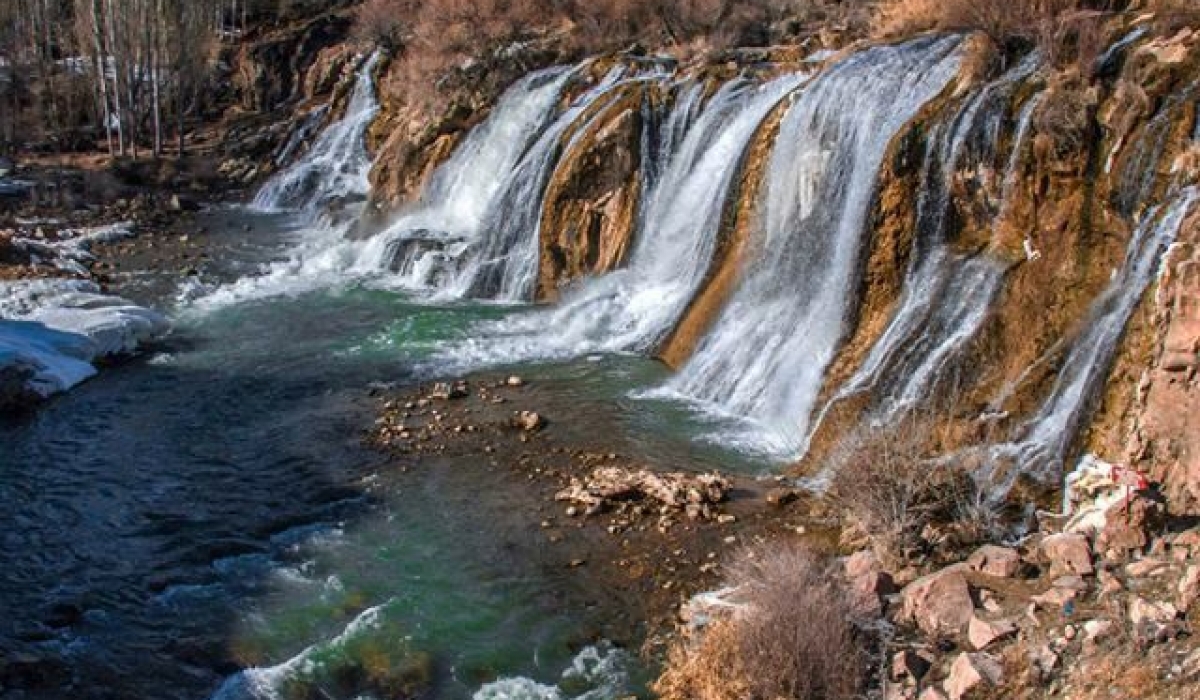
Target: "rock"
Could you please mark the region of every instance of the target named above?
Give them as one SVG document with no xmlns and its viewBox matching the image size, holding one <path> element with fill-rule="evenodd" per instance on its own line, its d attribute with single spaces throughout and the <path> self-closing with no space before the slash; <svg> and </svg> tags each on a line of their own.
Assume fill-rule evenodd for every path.
<svg viewBox="0 0 1200 700">
<path fill-rule="evenodd" d="M 1165 509 L 1163 504 L 1144 495 L 1136 493 L 1110 507 L 1106 512 L 1104 526 L 1096 537 L 1096 551 L 1105 552 L 1115 550 L 1120 553 L 1143 550 L 1149 543 L 1151 531 L 1159 529 L 1165 518 Z"/>
<path fill-rule="evenodd" d="M 518 414 L 515 421 L 517 427 L 526 432 L 536 432 L 542 429 L 547 425 L 547 421 L 538 413 L 529 411 L 523 411 Z"/>
<path fill-rule="evenodd" d="M 1200 529 L 1195 528 L 1179 533 L 1171 542 L 1172 549 L 1181 551 L 1185 553 L 1185 557 L 1200 555 Z"/>
<path fill-rule="evenodd" d="M 908 585 L 902 592 L 902 609 L 899 616 L 902 621 L 914 622 L 923 631 L 931 636 L 960 634 L 964 631 L 973 615 L 974 607 L 967 581 L 961 565 L 942 570 L 919 579 Z"/>
<path fill-rule="evenodd" d="M 1101 599 L 1112 596 L 1124 590 L 1124 586 L 1116 576 L 1108 572 L 1103 570 L 1098 573 L 1098 579 L 1100 586 L 1100 590 L 1098 596 Z"/>
<path fill-rule="evenodd" d="M 977 650 L 984 649 L 995 641 L 1015 635 L 1017 631 L 1017 626 L 1013 621 L 1005 619 L 992 621 L 985 620 L 973 615 L 968 626 L 968 639 L 973 647 Z"/>
<path fill-rule="evenodd" d="M 1146 558 L 1129 564 L 1125 567 L 1125 571 L 1128 576 L 1136 578 L 1142 578 L 1153 574 L 1167 566 L 1167 562 L 1158 559 L 1150 558 Z"/>
<path fill-rule="evenodd" d="M 1053 587 L 1042 594 L 1033 596 L 1031 600 L 1039 607 L 1046 610 L 1061 610 L 1065 612 L 1078 596 L 1078 591 L 1070 588 Z"/>
<path fill-rule="evenodd" d="M 867 549 L 847 557 L 844 564 L 846 578 L 850 585 L 851 593 L 851 606 L 855 613 L 867 617 L 877 617 L 883 614 L 883 598 L 896 592 L 896 587 L 891 575 L 884 571 L 875 554 Z"/>
<path fill-rule="evenodd" d="M 429 399 L 436 400 L 448 400 L 464 398 L 469 395 L 468 387 L 465 382 L 448 383 L 442 382 L 434 385 L 429 395 Z"/>
<path fill-rule="evenodd" d="M 1181 664 L 1181 673 L 1185 679 L 1191 680 L 1200 678 L 1200 648 L 1190 654 Z"/>
<path fill-rule="evenodd" d="M 615 504 L 651 500 L 660 509 L 683 511 L 690 517 L 709 519 L 716 517 L 712 507 L 724 500 L 732 485 L 729 480 L 717 474 L 656 473 L 646 470 L 630 470 L 619 467 L 602 467 L 596 469 L 584 479 L 572 478 L 569 486 L 556 494 L 556 500 L 572 502 L 584 506 L 589 514 L 597 513 Z"/>
<path fill-rule="evenodd" d="M 1167 641 L 1175 636 L 1178 630 L 1176 619 L 1178 612 L 1174 605 L 1170 603 L 1155 603 L 1138 596 L 1133 596 L 1129 604 L 1129 616 L 1135 638 L 1144 645 L 1148 645 Z"/>
<path fill-rule="evenodd" d="M 1029 658 L 1031 665 L 1044 675 L 1050 674 L 1057 667 L 1059 660 L 1059 655 L 1047 645 L 1042 645 L 1029 651 Z"/>
<path fill-rule="evenodd" d="M 1165 64 L 1180 64 L 1189 58 L 1191 40 L 1194 32 L 1189 28 L 1184 28 L 1171 38 L 1157 38 L 1142 45 L 1137 51 L 1138 55 L 1151 55 L 1157 62 Z"/>
<path fill-rule="evenodd" d="M 1016 575 L 1020 569 L 1020 555 L 1014 549 L 992 545 L 984 545 L 978 549 L 968 558 L 967 563 L 971 569 L 989 575 L 1004 578 L 1010 578 Z"/>
<path fill-rule="evenodd" d="M 1095 643 L 1107 638 L 1112 634 L 1115 629 L 1115 622 L 1105 619 L 1096 619 L 1084 623 L 1083 628 L 1085 636 L 1085 641 Z"/>
<path fill-rule="evenodd" d="M 799 492 L 795 489 L 780 487 L 770 489 L 766 495 L 766 500 L 769 505 L 776 507 L 782 507 L 794 502 L 799 499 Z"/>
<path fill-rule="evenodd" d="M 1039 550 L 1044 558 L 1048 560 L 1051 566 L 1051 576 L 1057 576 L 1073 574 L 1084 575 L 1091 575 L 1094 571 L 1091 558 L 1091 551 L 1086 537 L 1080 534 L 1063 533 L 1050 536 L 1041 541 Z"/>
<path fill-rule="evenodd" d="M 1177 606 L 1180 610 L 1185 612 L 1189 610 L 1192 606 L 1200 597 L 1200 565 L 1193 565 L 1188 567 L 1177 586 L 1178 594 Z"/>
<path fill-rule="evenodd" d="M 171 211 L 180 212 L 194 212 L 200 209 L 199 205 L 189 198 L 177 194 L 173 194 L 168 202 L 168 206 Z"/>
<path fill-rule="evenodd" d="M 902 681 L 909 680 L 918 683 L 923 679 L 932 666 L 932 660 L 913 649 L 905 649 L 893 655 L 891 669 L 893 681 Z"/>
<path fill-rule="evenodd" d="M 997 658 L 985 653 L 964 653 L 958 656 L 952 665 L 949 674 L 943 686 L 950 700 L 960 700 L 977 687 L 997 687 L 1003 683 L 1004 675 L 1003 668 Z"/>
<path fill-rule="evenodd" d="M 1052 587 L 1067 589 L 1081 592 L 1087 589 L 1087 583 L 1081 576 L 1075 575 L 1060 576 L 1052 582 Z"/>
</svg>

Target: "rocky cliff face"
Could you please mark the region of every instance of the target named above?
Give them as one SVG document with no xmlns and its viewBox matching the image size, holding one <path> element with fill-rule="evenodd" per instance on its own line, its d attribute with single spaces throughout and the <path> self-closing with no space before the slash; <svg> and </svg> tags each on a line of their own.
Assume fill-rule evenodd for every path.
<svg viewBox="0 0 1200 700">
<path fill-rule="evenodd" d="M 935 417 L 928 450 L 968 461 L 1020 501 L 1050 501 L 1064 467 L 1085 451 L 1128 461 L 1159 479 L 1176 507 L 1193 513 L 1200 503 L 1200 475 L 1189 409 L 1197 400 L 1196 215 L 1184 199 L 1197 182 L 1197 111 L 1200 39 L 1190 31 L 1158 36 L 1138 24 L 1146 19 L 1121 16 L 1104 27 L 1110 49 L 1089 65 L 1053 68 L 1035 52 L 1006 54 L 981 35 L 961 40 L 957 73 L 894 132 L 870 184 L 857 256 L 848 270 L 845 312 L 833 315 L 830 350 L 815 388 L 794 421 L 804 430 L 793 468 L 800 474 L 817 474 L 846 436 L 914 412 Z M 665 124 L 684 98 L 681 85 L 699 86 L 698 112 L 739 75 L 754 82 L 795 72 L 813 75 L 769 112 L 735 160 L 736 174 L 719 208 L 721 220 L 686 304 L 653 345 L 661 359 L 686 373 L 704 347 L 710 354 L 721 320 L 755 283 L 753 273 L 773 257 L 817 255 L 806 238 L 773 250 L 764 232 L 774 156 L 782 146 L 781 124 L 848 59 L 872 61 L 865 48 L 811 60 L 797 48 L 736 52 L 685 65 L 649 66 L 636 54 L 600 58 L 575 69 L 560 93 L 556 114 L 574 120 L 554 134 L 549 175 L 536 196 L 536 276 L 527 300 L 554 302 L 565 288 L 630 265 L 647 232 L 645 214 L 670 155 Z M 565 59 L 549 38 L 495 53 L 487 60 L 457 68 L 439 86 L 437 99 L 405 93 L 402 61 L 381 64 L 382 110 L 367 136 L 375 155 L 372 214 L 359 229 L 370 234 L 416 198 L 435 171 L 490 114 L 503 89 L 523 75 Z M 307 98 L 332 92 L 350 63 L 346 51 L 329 49 L 300 84 Z M 795 198 L 819 195 L 834 155 L 849 144 L 832 138 L 797 175 Z M 567 108 L 622 64 L 632 74 L 577 113 Z M 758 393 L 768 397 L 784 379 L 766 377 Z M 1158 250 L 1173 241 L 1159 276 Z M 1163 223 L 1175 214 L 1187 215 L 1182 227 Z M 816 200 L 803 205 L 819 212 L 831 204 Z M 809 333 L 810 329 L 778 328 L 781 335 Z"/>
</svg>

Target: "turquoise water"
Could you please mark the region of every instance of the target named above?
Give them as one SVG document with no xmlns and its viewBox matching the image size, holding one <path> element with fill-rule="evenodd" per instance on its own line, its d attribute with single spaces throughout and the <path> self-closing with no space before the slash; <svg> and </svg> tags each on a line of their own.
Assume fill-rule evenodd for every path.
<svg viewBox="0 0 1200 700">
<path fill-rule="evenodd" d="M 488 481 L 487 470 L 430 464 L 412 470 L 363 446 L 362 437 L 375 418 L 377 388 L 433 378 L 440 350 L 472 334 L 475 324 L 524 310 L 484 305 L 425 306 L 392 291 L 349 289 L 246 302 L 200 313 L 186 302 L 176 311 L 177 331 L 147 356 L 112 369 L 26 418 L 0 424 L 0 563 L 8 573 L 0 582 L 0 649 L 22 662 L 0 676 L 4 689 L 34 698 L 396 697 L 417 686 L 428 690 L 418 697 L 604 698 L 641 690 L 645 673 L 633 655 L 604 642 L 613 625 L 587 585 L 537 564 L 544 538 L 533 513 L 514 512 L 514 494 Z M 694 440 L 710 428 L 678 406 L 630 398 L 631 392 L 660 382 L 668 370 L 645 358 L 604 356 L 493 371 L 519 373 L 536 389 L 539 409 L 579 436 L 602 436 L 610 449 L 668 467 L 762 470 L 765 466 Z"/>
</svg>

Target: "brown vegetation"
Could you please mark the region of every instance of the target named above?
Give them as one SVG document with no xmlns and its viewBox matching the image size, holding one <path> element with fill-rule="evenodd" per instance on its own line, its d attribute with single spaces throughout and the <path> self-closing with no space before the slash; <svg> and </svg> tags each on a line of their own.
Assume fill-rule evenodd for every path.
<svg viewBox="0 0 1200 700">
<path fill-rule="evenodd" d="M 669 653 L 665 671 L 654 688 L 664 700 L 846 700 L 857 697 L 867 675 L 868 662 L 860 634 L 851 623 L 852 611 L 838 569 L 802 546 L 776 543 L 742 551 L 729 567 L 724 583 L 733 591 L 728 598 L 734 609 L 700 629 L 697 638 L 679 640 Z"/>
<path fill-rule="evenodd" d="M 367 42 L 394 47 L 400 59 L 397 68 L 406 93 L 432 93 L 435 84 L 453 68 L 464 66 L 532 40 L 551 37 L 558 51 L 566 58 L 624 49 L 639 43 L 686 55 L 734 46 L 763 46 L 772 39 L 771 28 L 785 21 L 793 25 L 862 16 L 870 0 L 559 0 L 550 3 L 533 0 L 368 0 L 358 9 L 356 35 Z"/>
<path fill-rule="evenodd" d="M 932 545 L 929 528 L 938 525 L 954 538 L 955 547 L 969 546 L 994 535 L 999 518 L 995 508 L 976 487 L 971 475 L 971 459 L 931 458 L 929 450 L 934 443 L 933 420 L 910 414 L 883 428 L 868 428 L 848 435 L 831 455 L 827 468 L 833 476 L 828 493 L 832 502 L 845 513 L 851 525 L 867 537 L 880 561 L 901 566 Z"/>
</svg>

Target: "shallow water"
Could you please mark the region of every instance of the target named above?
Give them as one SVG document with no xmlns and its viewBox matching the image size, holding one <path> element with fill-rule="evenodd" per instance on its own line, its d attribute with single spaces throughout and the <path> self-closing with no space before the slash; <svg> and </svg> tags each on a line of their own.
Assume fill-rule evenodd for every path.
<svg viewBox="0 0 1200 700">
<path fill-rule="evenodd" d="M 0 650 L 9 663 L 0 670 L 4 698 L 384 697 L 415 677 L 432 683 L 431 697 L 609 697 L 625 686 L 637 690 L 638 668 L 626 655 L 594 644 L 607 623 L 589 593 L 530 561 L 540 536 L 511 514 L 512 502 L 480 482 L 478 473 L 430 468 L 408 475 L 360 442 L 377 404 L 371 393 L 381 383 L 408 383 L 437 374 L 432 361 L 443 342 L 461 340 L 477 322 L 523 311 L 499 306 L 426 307 L 389 292 L 353 288 L 233 304 L 205 312 L 181 302 L 173 336 L 147 356 L 112 369 L 26 418 L 0 425 Z M 762 465 L 693 443 L 707 428 L 676 407 L 628 398 L 631 391 L 660 382 L 667 370 L 646 359 L 609 356 L 517 370 L 539 390 L 549 416 L 568 416 L 577 429 L 611 436 L 612 449 L 668 466 L 761 469 Z M 287 219 L 220 210 L 205 217 L 222 264 L 202 273 L 214 279 L 238 277 L 286 248 L 297 230 Z M 182 284 L 176 272 L 126 278 L 122 293 L 166 304 Z M 489 687 L 497 677 L 525 678 Z M 571 672 L 573 662 L 596 672 Z"/>
</svg>

